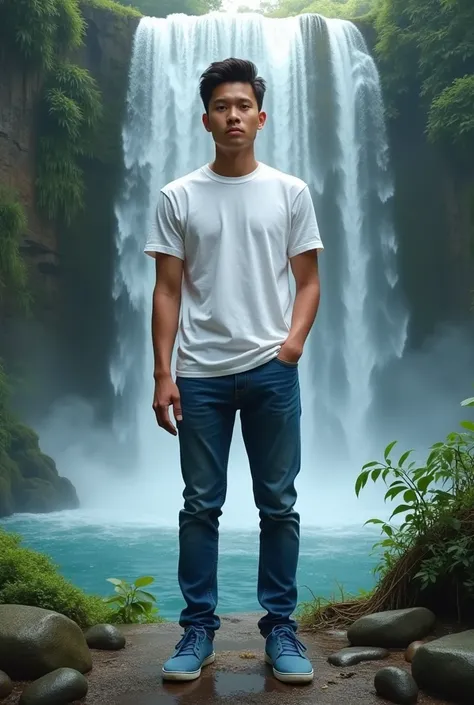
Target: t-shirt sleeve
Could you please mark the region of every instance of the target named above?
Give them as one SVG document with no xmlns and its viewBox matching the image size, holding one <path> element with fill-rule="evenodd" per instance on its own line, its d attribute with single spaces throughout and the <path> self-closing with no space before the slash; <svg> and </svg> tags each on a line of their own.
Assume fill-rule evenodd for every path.
<svg viewBox="0 0 474 705">
<path fill-rule="evenodd" d="M 324 248 L 320 235 L 319 228 L 311 195 L 308 186 L 306 186 L 298 195 L 295 200 L 292 211 L 291 228 L 288 246 L 288 254 L 289 258 L 310 250 L 323 250 Z"/>
<path fill-rule="evenodd" d="M 144 252 L 153 258 L 158 253 L 172 255 L 184 260 L 184 240 L 180 223 L 169 197 L 162 192 L 160 192 L 158 203 L 156 208 Z"/>
</svg>

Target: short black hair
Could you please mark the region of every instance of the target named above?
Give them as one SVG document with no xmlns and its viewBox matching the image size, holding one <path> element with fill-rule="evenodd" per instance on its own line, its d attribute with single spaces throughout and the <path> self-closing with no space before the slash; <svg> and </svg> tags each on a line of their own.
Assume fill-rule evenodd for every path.
<svg viewBox="0 0 474 705">
<path fill-rule="evenodd" d="M 218 86 L 224 83 L 233 83 L 238 82 L 251 84 L 257 100 L 258 110 L 262 109 L 266 88 L 266 83 L 264 79 L 258 76 L 258 70 L 254 63 L 250 61 L 234 58 L 225 59 L 227 60 L 212 63 L 202 75 L 200 83 L 200 93 L 206 112 L 209 112 L 209 106 L 213 92 Z"/>
</svg>

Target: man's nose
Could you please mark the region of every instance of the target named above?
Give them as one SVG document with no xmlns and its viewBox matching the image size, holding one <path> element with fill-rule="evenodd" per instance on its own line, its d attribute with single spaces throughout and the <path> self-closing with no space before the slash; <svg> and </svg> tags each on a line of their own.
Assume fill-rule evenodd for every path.
<svg viewBox="0 0 474 705">
<path fill-rule="evenodd" d="M 240 117 L 237 112 L 235 108 L 231 108 L 231 110 L 229 111 L 227 119 L 229 123 L 241 122 L 240 121 Z"/>
</svg>

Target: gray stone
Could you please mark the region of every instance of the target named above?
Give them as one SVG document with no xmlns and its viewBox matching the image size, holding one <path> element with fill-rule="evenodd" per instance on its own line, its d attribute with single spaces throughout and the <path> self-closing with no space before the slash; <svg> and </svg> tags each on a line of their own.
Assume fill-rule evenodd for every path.
<svg viewBox="0 0 474 705">
<path fill-rule="evenodd" d="M 126 641 L 124 636 L 117 627 L 107 624 L 100 624 L 92 627 L 85 632 L 85 636 L 88 646 L 93 649 L 110 650 L 119 650 L 125 647 Z"/>
<path fill-rule="evenodd" d="M 420 688 L 427 692 L 442 698 L 459 703 L 468 703 L 472 705 L 474 695 L 474 630 L 468 630 L 463 632 L 448 635 L 425 644 L 416 651 L 412 663 L 412 673 Z"/>
<path fill-rule="evenodd" d="M 1 700 L 9 696 L 13 690 L 13 685 L 11 680 L 7 674 L 0 670 L 0 700 Z"/>
<path fill-rule="evenodd" d="M 88 689 L 88 681 L 83 675 L 74 669 L 66 668 L 60 668 L 44 676 L 27 686 L 24 690 L 19 701 L 19 705 L 66 705 L 81 699 L 87 695 Z"/>
<path fill-rule="evenodd" d="M 393 703 L 400 705 L 410 705 L 417 702 L 418 696 L 418 687 L 414 679 L 410 673 L 403 669 L 395 667 L 385 667 L 376 673 L 374 680 L 375 689 L 378 695 Z"/>
<path fill-rule="evenodd" d="M 435 615 L 428 609 L 421 607 L 380 612 L 362 617 L 352 624 L 347 633 L 348 641 L 354 646 L 374 646 L 388 648 L 406 648 L 411 642 L 425 638 L 431 631 L 435 623 Z"/>
<path fill-rule="evenodd" d="M 59 668 L 68 667 L 84 673 L 92 668 L 91 654 L 82 631 L 74 621 L 56 612 L 35 607 L 18 605 L 0 605 L 0 668 L 6 671 L 14 680 L 33 680 Z"/>
<path fill-rule="evenodd" d="M 345 667 L 352 666 L 364 661 L 379 660 L 386 658 L 389 654 L 388 650 L 376 647 L 347 647 L 328 657 L 328 662 L 332 665 L 339 667 Z"/>
</svg>

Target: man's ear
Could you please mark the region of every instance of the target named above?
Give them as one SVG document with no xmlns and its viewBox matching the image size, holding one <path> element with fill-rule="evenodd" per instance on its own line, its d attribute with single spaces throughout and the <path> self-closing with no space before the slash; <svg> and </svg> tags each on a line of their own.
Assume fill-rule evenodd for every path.
<svg viewBox="0 0 474 705">
<path fill-rule="evenodd" d="M 209 124 L 209 117 L 207 113 L 204 113 L 202 117 L 202 121 L 206 131 L 211 132 L 211 130 Z"/>
<path fill-rule="evenodd" d="M 259 123 L 258 128 L 259 130 L 263 129 L 267 119 L 267 114 L 263 111 L 262 110 L 259 114 Z"/>
</svg>

